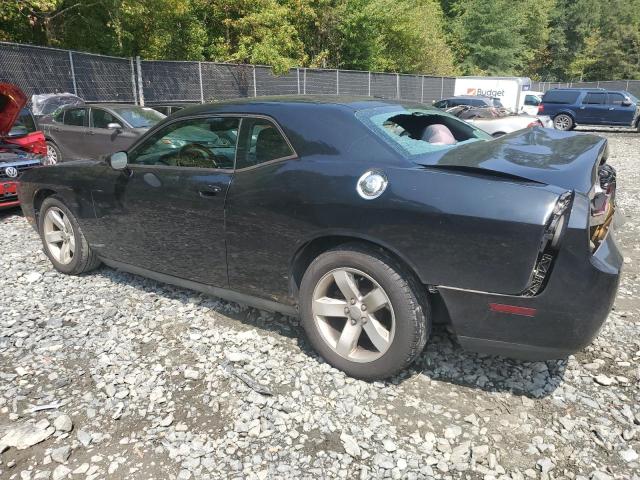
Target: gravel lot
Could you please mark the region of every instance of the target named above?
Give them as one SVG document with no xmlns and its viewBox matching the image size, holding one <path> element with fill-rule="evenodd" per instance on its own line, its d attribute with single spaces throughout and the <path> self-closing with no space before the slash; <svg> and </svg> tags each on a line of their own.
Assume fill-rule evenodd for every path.
<svg viewBox="0 0 640 480">
<path fill-rule="evenodd" d="M 610 161 L 619 172 L 619 210 L 622 214 L 617 235 L 625 255 L 625 272 L 616 305 L 598 339 L 584 351 L 564 361 L 530 363 L 465 353 L 444 329 L 437 329 L 414 368 L 386 383 L 356 381 L 324 364 L 300 337 L 301 330 L 296 320 L 225 302 L 106 268 L 80 278 L 56 274 L 41 250 L 39 239 L 17 210 L 0 213 L 0 267 L 3 273 L 0 297 L 0 478 L 33 479 L 92 478 L 416 478 L 523 479 L 527 478 L 612 479 L 640 479 L 640 221 L 640 134 L 600 130 L 610 141 Z"/>
</svg>

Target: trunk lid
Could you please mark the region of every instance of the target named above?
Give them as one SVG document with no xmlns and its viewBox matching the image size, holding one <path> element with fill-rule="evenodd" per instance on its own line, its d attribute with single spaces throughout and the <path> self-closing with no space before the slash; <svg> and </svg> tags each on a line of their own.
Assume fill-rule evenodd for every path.
<svg viewBox="0 0 640 480">
<path fill-rule="evenodd" d="M 0 83 L 0 136 L 3 137 L 9 133 L 13 125 L 21 110 L 27 104 L 27 98 L 20 88 L 10 83 Z"/>
<path fill-rule="evenodd" d="M 597 180 L 597 167 L 606 161 L 607 153 L 607 140 L 598 136 L 533 127 L 506 135 L 490 141 L 469 143 L 455 148 L 420 156 L 416 160 L 419 164 L 432 167 L 455 170 L 479 170 L 496 173 L 560 187 L 588 194 Z"/>
</svg>

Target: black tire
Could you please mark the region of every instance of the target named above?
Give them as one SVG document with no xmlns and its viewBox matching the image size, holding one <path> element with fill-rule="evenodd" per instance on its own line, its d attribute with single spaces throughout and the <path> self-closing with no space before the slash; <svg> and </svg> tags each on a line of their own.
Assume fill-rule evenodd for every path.
<svg viewBox="0 0 640 480">
<path fill-rule="evenodd" d="M 53 265 L 55 269 L 63 273 L 73 275 L 78 275 L 95 269 L 99 266 L 101 262 L 89 246 L 76 218 L 59 196 L 54 195 L 45 199 L 40 208 L 38 218 L 38 229 L 43 245 L 43 250 Z M 44 230 L 45 219 L 48 211 L 54 207 L 62 211 L 69 221 L 73 230 L 71 234 L 73 235 L 75 242 L 75 249 L 71 261 L 66 264 L 59 262 L 52 253 L 45 239 Z"/>
<path fill-rule="evenodd" d="M 554 117 L 553 122 L 555 130 L 556 129 L 564 131 L 570 131 L 575 127 L 575 123 L 573 119 L 570 115 L 562 113 Z"/>
<path fill-rule="evenodd" d="M 310 342 L 315 349 L 329 364 L 353 377 L 368 380 L 374 380 L 388 378 L 409 366 L 423 350 L 431 329 L 431 315 L 425 288 L 412 273 L 385 252 L 358 244 L 345 244 L 319 255 L 308 268 L 303 277 L 299 294 L 302 324 Z M 356 269 L 365 273 L 375 280 L 388 296 L 395 315 L 395 332 L 388 348 L 382 356 L 370 362 L 360 362 L 352 361 L 338 354 L 324 339 L 313 314 L 312 309 L 314 289 L 320 280 L 328 273 L 341 268 Z"/>
<path fill-rule="evenodd" d="M 62 162 L 63 160 L 62 154 L 58 146 L 51 140 L 46 140 L 47 150 L 47 156 L 45 162 L 46 165 L 53 165 Z M 50 154 L 51 150 L 55 156 L 55 161 Z"/>
</svg>

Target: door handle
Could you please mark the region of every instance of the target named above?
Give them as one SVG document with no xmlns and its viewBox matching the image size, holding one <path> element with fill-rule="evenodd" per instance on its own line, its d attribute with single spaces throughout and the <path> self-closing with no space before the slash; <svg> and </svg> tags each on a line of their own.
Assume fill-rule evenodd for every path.
<svg viewBox="0 0 640 480">
<path fill-rule="evenodd" d="M 609 110 L 611 111 L 615 110 L 615 107 L 610 107 Z"/>
<path fill-rule="evenodd" d="M 201 190 L 199 190 L 199 195 L 202 197 L 213 197 L 215 196 L 222 191 L 221 187 L 213 185 L 208 185 L 205 189 Z"/>
</svg>

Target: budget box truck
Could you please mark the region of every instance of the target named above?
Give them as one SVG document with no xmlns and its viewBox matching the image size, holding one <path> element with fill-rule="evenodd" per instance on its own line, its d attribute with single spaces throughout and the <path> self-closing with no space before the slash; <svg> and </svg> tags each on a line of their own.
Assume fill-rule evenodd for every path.
<svg viewBox="0 0 640 480">
<path fill-rule="evenodd" d="M 524 99 L 526 92 L 531 90 L 531 79 L 527 77 L 491 77 L 468 76 L 456 78 L 454 88 L 454 95 L 475 95 L 499 98 L 504 107 L 515 113 L 520 112 L 524 104 Z"/>
</svg>

